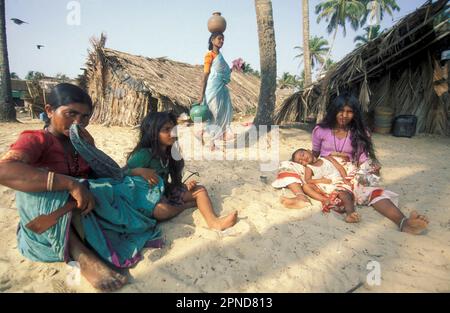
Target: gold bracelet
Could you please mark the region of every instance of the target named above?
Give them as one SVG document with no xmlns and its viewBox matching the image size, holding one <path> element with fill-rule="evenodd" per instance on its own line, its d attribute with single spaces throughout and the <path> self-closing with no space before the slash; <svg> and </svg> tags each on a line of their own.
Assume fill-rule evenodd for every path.
<svg viewBox="0 0 450 313">
<path fill-rule="evenodd" d="M 52 191 L 53 189 L 54 175 L 55 173 L 51 171 L 48 172 L 47 183 L 47 191 Z"/>
</svg>

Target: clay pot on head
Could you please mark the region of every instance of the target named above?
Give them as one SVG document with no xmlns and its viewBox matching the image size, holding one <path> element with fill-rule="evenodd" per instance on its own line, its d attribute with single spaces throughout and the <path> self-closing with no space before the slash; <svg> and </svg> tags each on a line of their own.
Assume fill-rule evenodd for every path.
<svg viewBox="0 0 450 313">
<path fill-rule="evenodd" d="M 221 32 L 223 33 L 226 29 L 226 22 L 225 18 L 222 17 L 220 12 L 214 12 L 212 16 L 209 19 L 207 24 L 209 32 L 213 33 L 214 32 Z"/>
</svg>

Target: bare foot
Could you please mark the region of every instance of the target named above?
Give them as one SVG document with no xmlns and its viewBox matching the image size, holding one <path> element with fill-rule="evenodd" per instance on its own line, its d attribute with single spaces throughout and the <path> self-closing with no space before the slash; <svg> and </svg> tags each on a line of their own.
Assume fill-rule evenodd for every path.
<svg viewBox="0 0 450 313">
<path fill-rule="evenodd" d="M 104 291 L 114 291 L 122 287 L 127 281 L 127 277 L 114 271 L 107 266 L 101 261 L 95 257 L 91 255 L 85 254 L 80 254 L 78 261 L 80 265 L 81 274 L 89 281 L 94 288 Z"/>
<path fill-rule="evenodd" d="M 209 225 L 208 225 L 210 228 L 222 231 L 235 225 L 237 221 L 237 215 L 238 215 L 237 211 L 234 211 L 234 212 L 224 217 L 222 217 L 218 218 Z"/>
<path fill-rule="evenodd" d="M 280 201 L 286 208 L 295 209 L 300 209 L 305 207 L 309 205 L 309 202 L 304 200 L 299 197 L 290 198 L 282 196 L 280 199 Z"/>
<path fill-rule="evenodd" d="M 349 214 L 348 213 L 346 217 L 345 216 L 345 221 L 348 223 L 358 223 L 360 220 L 360 216 L 357 212 L 353 212 Z"/>
<path fill-rule="evenodd" d="M 426 216 L 418 214 L 418 212 L 414 211 L 412 211 L 409 218 L 405 221 L 403 227 L 400 231 L 412 234 L 417 235 L 424 231 L 426 229 L 429 222 L 428 218 Z"/>
</svg>

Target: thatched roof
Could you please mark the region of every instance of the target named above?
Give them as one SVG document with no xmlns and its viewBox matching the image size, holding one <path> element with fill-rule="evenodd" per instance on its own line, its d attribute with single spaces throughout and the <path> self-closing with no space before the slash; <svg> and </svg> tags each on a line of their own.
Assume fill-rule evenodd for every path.
<svg viewBox="0 0 450 313">
<path fill-rule="evenodd" d="M 124 106 L 136 105 L 131 103 L 135 100 L 145 105 L 151 98 L 170 103 L 170 108 L 180 108 L 185 111 L 189 109 L 192 104 L 198 101 L 203 70 L 202 65 L 195 65 L 174 61 L 164 57 L 158 58 L 150 58 L 131 54 L 104 47 L 106 39 L 103 33 L 100 40 L 92 40 L 93 48 L 89 53 L 82 84 L 87 90 L 93 99 L 95 105 L 100 104 L 94 110 L 93 121 L 113 125 L 121 125 L 122 118 L 112 117 L 94 112 L 97 108 L 104 110 L 113 106 L 114 101 L 123 102 L 117 112 L 121 113 L 125 110 Z M 259 93 L 260 79 L 253 75 L 232 71 L 231 81 L 228 85 L 232 102 L 235 112 L 249 112 L 256 109 Z M 148 110 L 143 108 L 137 115 L 123 117 L 128 120 L 122 125 L 131 125 L 138 124 Z M 106 106 L 105 101 L 111 104 Z M 123 97 L 128 97 L 125 102 Z M 117 92 L 120 88 L 121 92 Z"/>
<path fill-rule="evenodd" d="M 323 115 L 330 100 L 342 90 L 351 90 L 358 96 L 365 112 L 379 105 L 384 105 L 395 107 L 396 113 L 413 114 L 417 113 L 418 108 L 405 102 L 417 102 L 417 106 L 430 104 L 432 94 L 422 94 L 418 96 L 419 87 L 423 93 L 431 92 L 433 75 L 434 61 L 438 59 L 441 50 L 449 49 L 450 43 L 449 15 L 444 13 L 448 6 L 447 0 L 439 0 L 434 3 L 429 1 L 415 11 L 403 18 L 391 28 L 385 31 L 377 38 L 357 48 L 342 59 L 320 79 L 307 88 L 296 93 L 286 99 L 275 115 L 276 122 L 291 121 L 314 114 L 320 119 Z M 394 87 L 394 82 L 402 83 Z M 420 82 L 420 86 L 412 87 Z"/>
<path fill-rule="evenodd" d="M 117 71 L 117 75 L 124 75 L 124 82 L 129 84 L 137 91 L 150 92 L 155 95 L 160 95 L 170 99 L 173 102 L 179 105 L 187 107 L 199 98 L 201 78 L 204 68 L 200 65 L 192 65 L 185 63 L 174 61 L 164 57 L 160 58 L 150 58 L 131 54 L 103 47 L 102 51 L 107 62 Z M 233 106 L 240 111 L 244 111 L 249 107 L 256 107 L 258 99 L 259 86 L 260 82 L 256 76 L 233 71 L 231 81 L 228 85 L 232 98 Z"/>
</svg>

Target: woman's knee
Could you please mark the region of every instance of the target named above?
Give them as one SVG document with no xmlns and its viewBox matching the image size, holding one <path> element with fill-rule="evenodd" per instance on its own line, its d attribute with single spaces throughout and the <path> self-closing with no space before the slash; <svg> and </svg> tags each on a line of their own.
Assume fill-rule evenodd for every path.
<svg viewBox="0 0 450 313">
<path fill-rule="evenodd" d="M 197 185 L 191 192 L 193 197 L 196 197 L 201 194 L 206 194 L 207 196 L 207 190 L 204 186 L 200 185 Z"/>
</svg>

